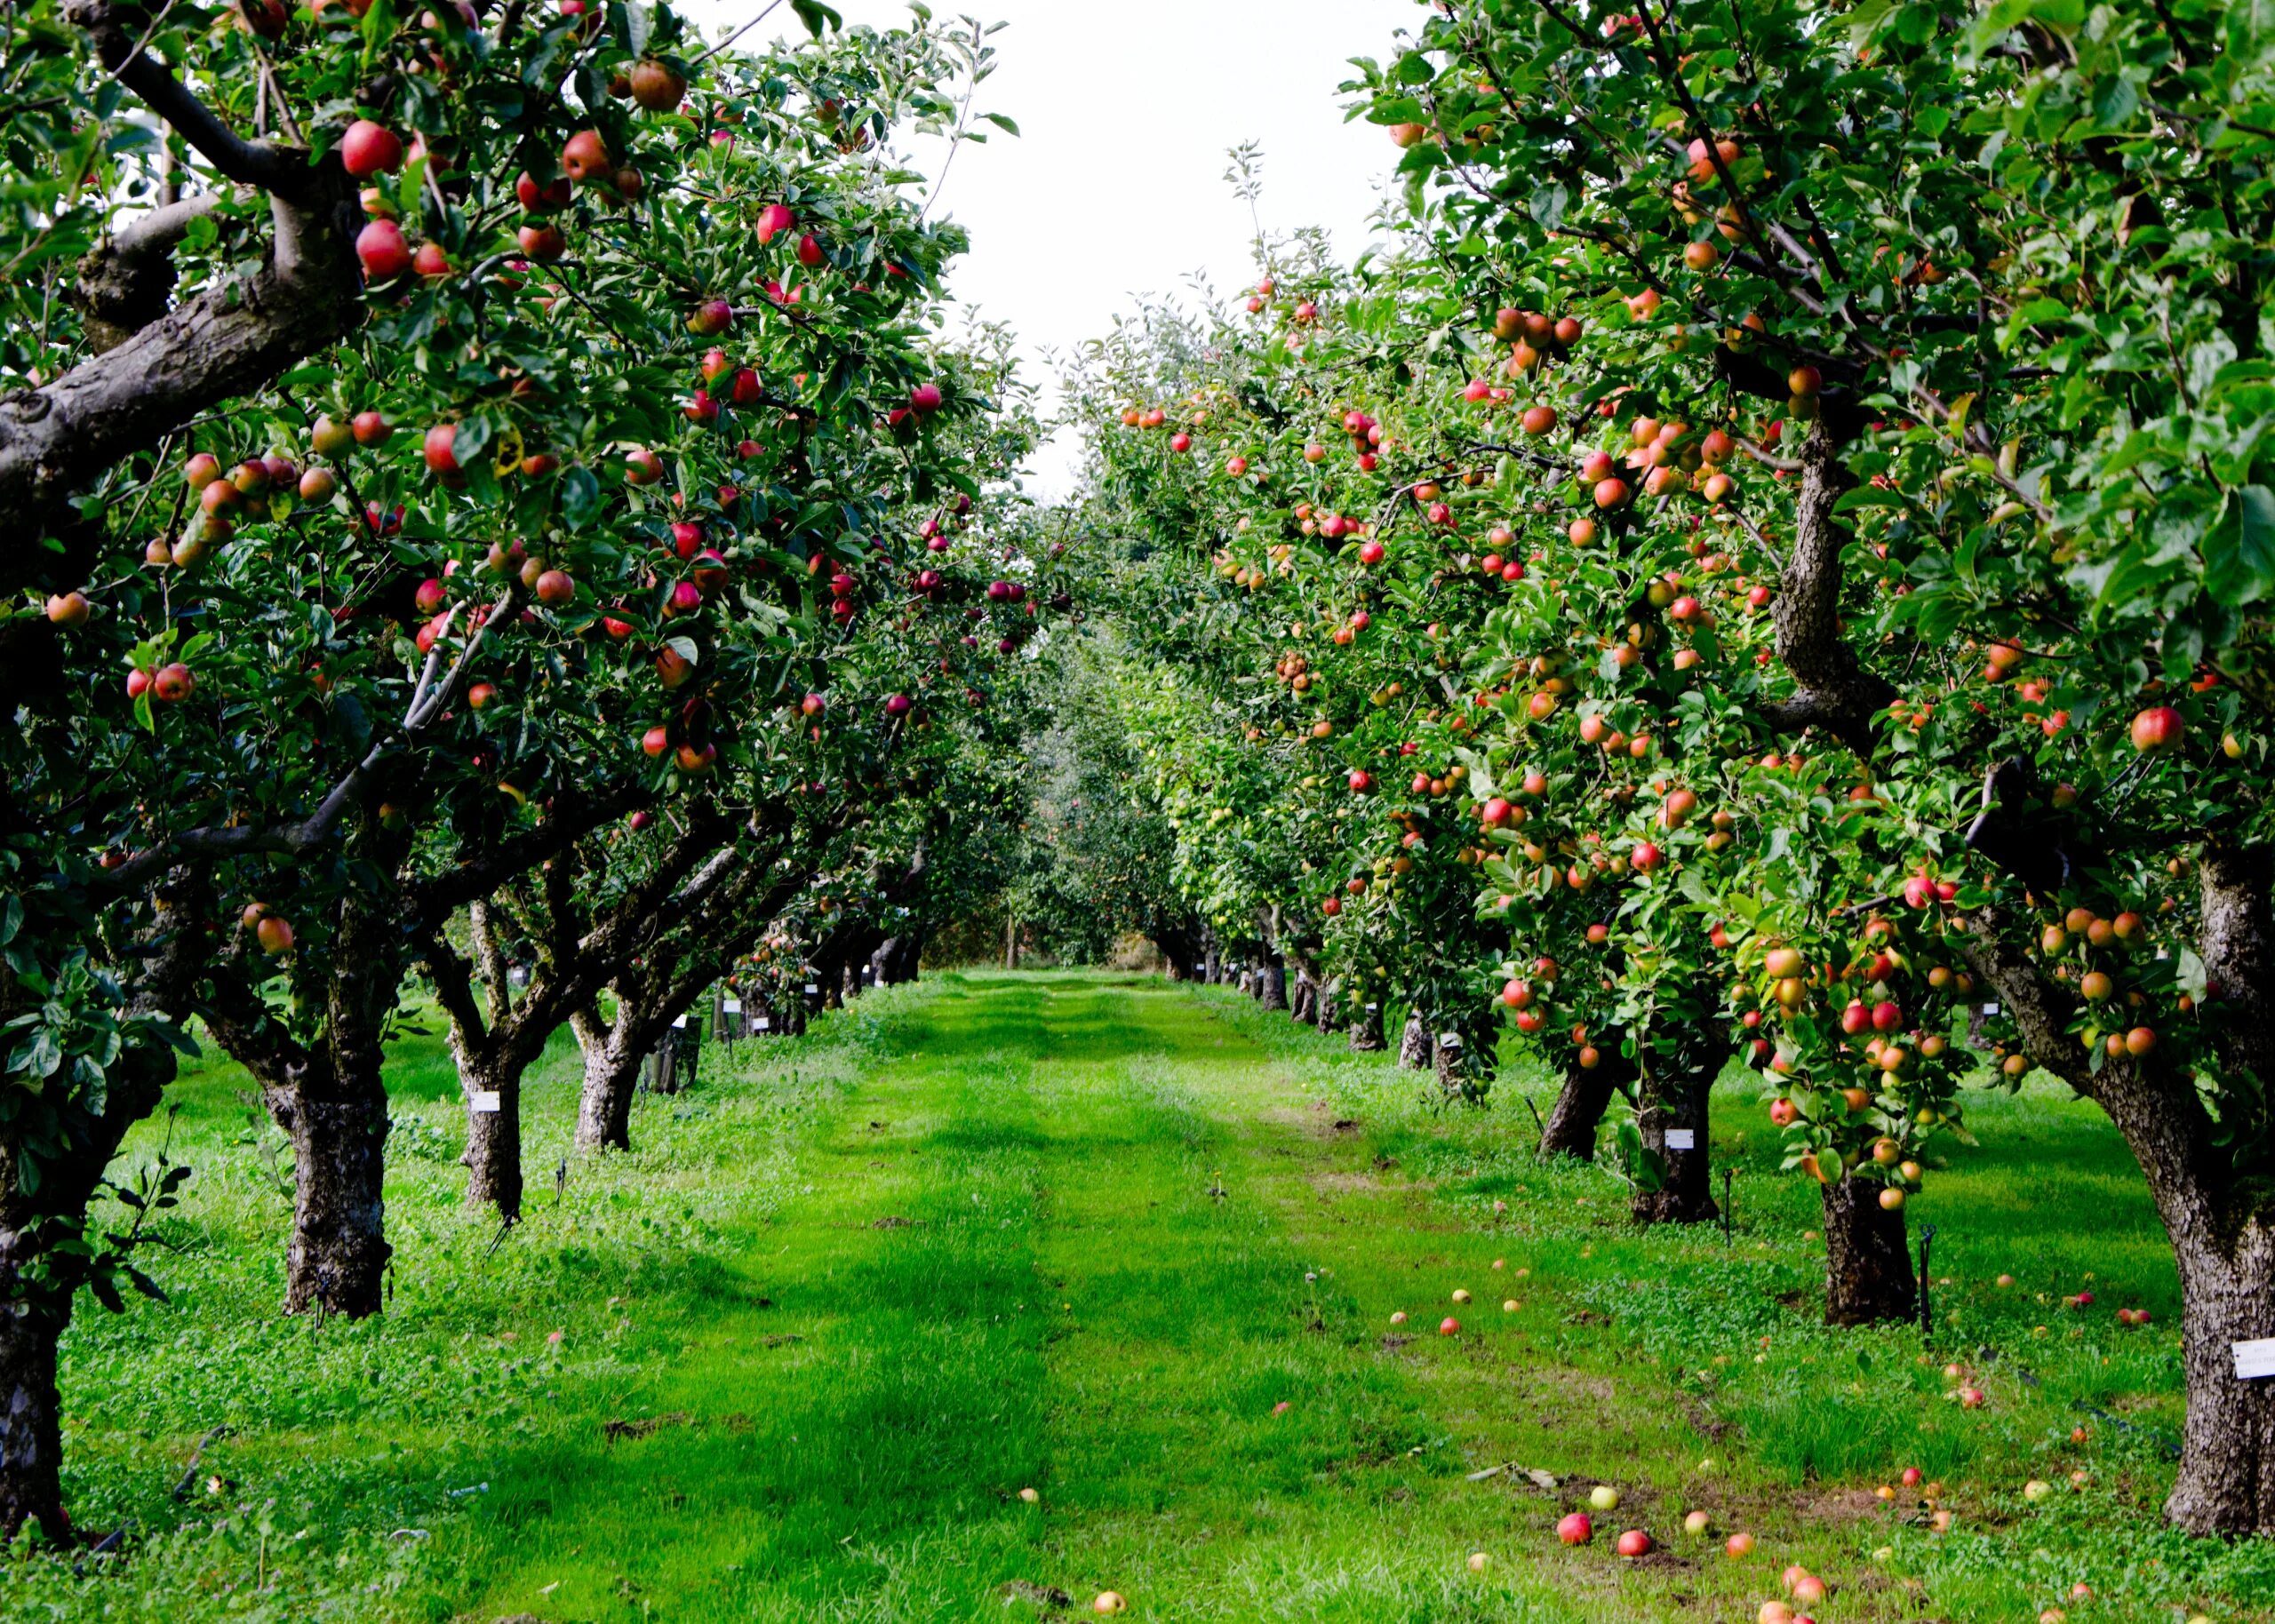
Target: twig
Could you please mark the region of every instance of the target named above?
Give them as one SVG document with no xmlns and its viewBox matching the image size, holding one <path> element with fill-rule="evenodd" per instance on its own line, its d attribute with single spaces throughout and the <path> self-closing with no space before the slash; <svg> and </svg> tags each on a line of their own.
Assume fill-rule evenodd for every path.
<svg viewBox="0 0 2275 1624">
<path fill-rule="evenodd" d="M 689 65 L 690 69 L 698 68 L 714 55 L 722 51 L 760 23 L 780 5 L 781 0 L 771 0 L 754 16 L 730 34 L 691 60 Z"/>
<path fill-rule="evenodd" d="M 194 1484 L 203 1454 L 206 1448 L 216 1441 L 232 1435 L 232 1429 L 226 1423 L 212 1428 L 195 1447 L 180 1478 L 172 1491 L 172 1498 L 178 1502 L 186 1500 Z"/>
</svg>

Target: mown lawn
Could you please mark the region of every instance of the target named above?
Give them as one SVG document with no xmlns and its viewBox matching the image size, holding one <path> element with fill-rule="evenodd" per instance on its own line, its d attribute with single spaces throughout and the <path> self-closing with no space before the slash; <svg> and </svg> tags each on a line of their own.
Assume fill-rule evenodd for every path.
<svg viewBox="0 0 2275 1624">
<path fill-rule="evenodd" d="M 173 1301 L 81 1318 L 67 1349 L 71 1494 L 84 1528 L 127 1528 L 116 1556 L 74 1561 L 19 1551 L 0 1570 L 0 1617 L 61 1620 L 946 1620 L 1040 1617 L 1116 1589 L 1141 1619 L 1370 1620 L 1751 1620 L 1795 1561 L 1834 1586 L 1821 1620 L 1987 1620 L 2275 1619 L 2275 1549 L 2193 1544 L 2157 1526 L 2179 1415 L 2173 1274 L 2137 1173 L 2101 1118 L 2050 1093 L 1973 1101 L 1982 1149 L 1957 1150 L 1912 1211 L 1936 1228 L 1937 1334 L 1821 1331 L 1812 1192 L 1776 1173 L 1776 1150 L 1751 1086 L 1733 1079 L 1716 1098 L 1717 1157 L 1736 1169 L 1731 1233 L 1636 1232 L 1608 1172 L 1536 1162 L 1521 1076 L 1482 1111 L 1440 1110 L 1417 1080 L 1219 991 L 1074 973 L 951 975 L 869 998 L 801 1043 L 708 1049 L 696 1092 L 640 1103 L 634 1155 L 595 1164 L 567 1156 L 577 1067 L 565 1037 L 536 1078 L 527 1141 L 534 1206 L 512 1236 L 461 1212 L 456 1083 L 432 1035 L 400 1044 L 390 1230 L 399 1253 L 390 1311 L 360 1325 L 279 1318 L 290 1165 L 232 1067 L 201 1069 L 135 1151 L 170 1142 L 196 1171 L 156 1269 Z M 1553 1525 L 1600 1482 L 1623 1496 L 1589 1548 L 1559 1547 Z M 1942 1484 L 1952 1531 L 1929 1532 L 1917 1493 L 1876 1498 L 1910 1464 Z M 1953 1358 L 1991 1397 L 1968 1413 L 1944 1397 Z M 1631 1564 L 1608 1548 L 1624 1527 L 1649 1529 L 1661 1550 Z M 196 1443 L 219 1426 L 182 1500 L 172 1492 Z M 2118 1306 L 2151 1309 L 2150 1329 L 2119 1329 Z M 1682 1534 L 1688 1509 L 1712 1514 L 1711 1539 Z M 1756 1535 L 1752 1556 L 1723 1554 L 1731 1531 Z"/>
</svg>

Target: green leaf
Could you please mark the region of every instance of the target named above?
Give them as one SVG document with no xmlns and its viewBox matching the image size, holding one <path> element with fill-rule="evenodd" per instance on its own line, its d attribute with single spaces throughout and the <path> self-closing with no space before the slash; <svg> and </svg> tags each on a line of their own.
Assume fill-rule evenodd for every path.
<svg viewBox="0 0 2275 1624">
<path fill-rule="evenodd" d="M 2254 602 L 2275 591 L 2275 494 L 2263 486 L 2250 485 L 2231 492 L 2220 518 L 2205 537 L 2203 545 L 2205 585 L 2215 601 L 2239 607 Z"/>
<path fill-rule="evenodd" d="M 1005 131 L 1016 137 L 1020 136 L 1020 131 L 1015 121 L 1007 115 L 989 113 L 979 115 L 986 121 L 994 124 Z"/>
<path fill-rule="evenodd" d="M 571 469 L 563 478 L 561 487 L 563 514 L 571 525 L 580 527 L 587 523 L 597 511 L 600 500 L 600 491 L 597 479 L 588 468 L 580 466 Z"/>
<path fill-rule="evenodd" d="M 818 0 L 792 0 L 793 9 L 808 28 L 810 35 L 818 38 L 828 28 L 842 28 L 842 18 L 834 9 Z"/>
</svg>

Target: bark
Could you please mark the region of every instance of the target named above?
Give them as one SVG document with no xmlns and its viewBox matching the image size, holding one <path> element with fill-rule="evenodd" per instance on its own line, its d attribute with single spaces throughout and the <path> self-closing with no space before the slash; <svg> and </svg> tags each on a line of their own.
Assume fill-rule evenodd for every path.
<svg viewBox="0 0 2275 1624">
<path fill-rule="evenodd" d="M 1822 418 L 1813 423 L 1801 448 L 1792 553 L 1784 563 L 1773 612 L 1777 657 L 1797 684 L 1792 698 L 1762 707 L 1772 726 L 1793 732 L 1812 725 L 1824 728 L 1867 760 L 1876 746 L 1871 719 L 1897 696 L 1892 683 L 1864 667 L 1842 634 L 1840 609 L 1843 586 L 1842 551 L 1850 537 L 1835 515 L 1836 503 L 1856 482 L 1840 458 L 1840 444 L 1833 427 Z"/>
<path fill-rule="evenodd" d="M 1323 1033 L 1336 1031 L 1339 982 L 1320 983 L 1316 993 L 1313 1023 Z"/>
<path fill-rule="evenodd" d="M 1398 1054 L 1398 1065 L 1401 1069 L 1426 1070 L 1433 1066 L 1433 1047 L 1427 1025 L 1417 1010 L 1409 1013 L 1402 1031 Z"/>
<path fill-rule="evenodd" d="M 519 1219 L 524 1190 L 521 1148 L 521 1072 L 517 1070 L 491 1076 L 460 1055 L 458 1066 L 467 1108 L 467 1144 L 462 1160 L 469 1174 L 464 1201 L 468 1210 L 491 1206 L 509 1223 Z M 498 1110 L 478 1110 L 477 1095 L 484 1091 L 497 1094 Z"/>
<path fill-rule="evenodd" d="M 1308 975 L 1299 973 L 1296 980 L 1289 1011 L 1292 1019 L 1300 1023 L 1315 1024 L 1318 991 L 1316 984 Z"/>
<path fill-rule="evenodd" d="M 363 220 L 354 186 L 333 155 L 312 165 L 303 153 L 237 139 L 155 59 L 133 50 L 148 19 L 107 0 L 69 0 L 65 17 L 90 36 L 108 70 L 210 159 L 228 179 L 269 192 L 274 240 L 265 263 L 248 276 L 224 278 L 41 388 L 13 391 L 0 402 L 0 515 L 7 520 L 0 546 L 0 591 L 12 593 L 47 568 L 40 537 L 76 490 L 124 458 L 148 450 L 212 407 L 264 387 L 289 366 L 327 347 L 351 330 L 360 314 L 361 275 L 352 241 Z M 147 294 L 131 310 L 135 320 L 153 307 Z"/>
<path fill-rule="evenodd" d="M 1383 1051 L 1386 1046 L 1383 1020 L 1379 1003 L 1364 1002 L 1362 993 L 1353 996 L 1348 1031 L 1348 1047 L 1353 1053 L 1372 1053 Z"/>
<path fill-rule="evenodd" d="M 615 1020 L 603 1023 L 595 1011 L 580 1011 L 571 1021 L 583 1056 L 583 1075 L 575 1142 L 578 1150 L 591 1153 L 611 1150 L 629 1150 L 629 1115 L 645 1053 L 626 1007 L 619 1003 Z"/>
<path fill-rule="evenodd" d="M 1917 1314 L 1917 1286 L 1902 1208 L 1890 1212 L 1879 1205 L 1883 1184 L 1851 1174 L 1822 1188 L 1824 1233 L 1827 1250 L 1826 1322 L 1836 1326 L 1909 1320 Z"/>
<path fill-rule="evenodd" d="M 1637 1120 L 1645 1147 L 1659 1156 L 1666 1170 L 1662 1188 L 1652 1191 L 1636 1190 L 1631 1202 L 1631 1213 L 1639 1222 L 1704 1222 L 1720 1216 L 1720 1209 L 1712 1194 L 1709 1132 L 1709 1098 L 1713 1082 L 1730 1052 L 1727 1044 L 1702 1031 L 1668 1055 L 1652 1053 L 1641 1080 Z M 1670 1149 L 1666 1135 L 1671 1129 L 1688 1130 L 1693 1137 L 1690 1150 Z"/>
<path fill-rule="evenodd" d="M 1274 962 L 1268 962 L 1258 968 L 1258 999 L 1262 1008 L 1271 1011 L 1286 1011 L 1289 1007 L 1287 973 L 1284 965 Z"/>
<path fill-rule="evenodd" d="M 1593 1161 L 1600 1124 L 1615 1092 L 1637 1081 L 1639 1072 L 1634 1062 L 1620 1053 L 1614 1041 L 1607 1041 L 1599 1047 L 1599 1064 L 1585 1070 L 1574 1062 L 1543 1127 L 1537 1150 L 1542 1157 L 1565 1156 L 1584 1161 Z"/>
</svg>

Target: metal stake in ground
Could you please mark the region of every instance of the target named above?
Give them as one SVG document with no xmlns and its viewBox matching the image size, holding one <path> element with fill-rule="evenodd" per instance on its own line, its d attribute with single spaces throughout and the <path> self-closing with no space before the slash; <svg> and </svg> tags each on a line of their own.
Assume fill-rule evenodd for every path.
<svg viewBox="0 0 2275 1624">
<path fill-rule="evenodd" d="M 1932 1324 L 1930 1303 L 1931 1284 L 1929 1273 L 1929 1260 L 1932 1243 L 1937 1226 L 1928 1223 L 1922 1226 L 1919 1254 L 1919 1314 L 1920 1326 L 1923 1338 L 1931 1333 Z"/>
</svg>

